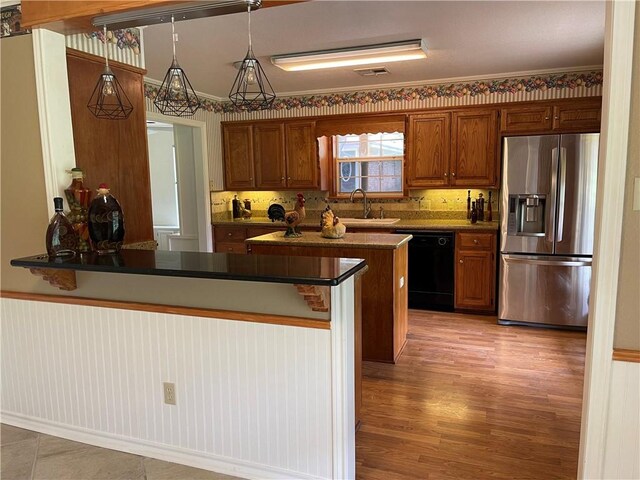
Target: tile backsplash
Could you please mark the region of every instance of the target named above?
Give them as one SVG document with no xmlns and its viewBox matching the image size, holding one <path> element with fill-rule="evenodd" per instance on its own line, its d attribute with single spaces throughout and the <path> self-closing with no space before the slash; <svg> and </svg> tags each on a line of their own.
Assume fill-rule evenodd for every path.
<svg viewBox="0 0 640 480">
<path fill-rule="evenodd" d="M 412 218 L 417 216 L 424 218 L 466 218 L 467 189 L 428 189 L 426 190 L 411 190 L 408 197 L 401 199 L 371 199 L 371 210 L 373 218 L 379 216 L 380 206 L 388 217 Z M 266 211 L 271 204 L 276 203 L 282 204 L 286 209 L 293 209 L 298 191 L 224 191 L 222 192 L 211 192 L 212 217 L 220 219 L 227 215 L 231 215 L 233 198 L 236 194 L 240 200 L 251 199 L 253 216 L 266 216 Z M 343 216 L 359 216 L 362 212 L 362 201 L 360 195 L 354 204 L 347 199 L 327 199 L 328 192 L 320 191 L 303 191 L 306 201 L 306 210 L 311 211 L 322 211 L 329 202 L 332 209 Z M 498 219 L 498 190 L 492 190 L 492 206 L 494 220 Z M 479 193 L 483 193 L 486 202 L 488 200 L 489 190 L 483 189 L 471 189 L 472 200 L 476 199 Z"/>
</svg>

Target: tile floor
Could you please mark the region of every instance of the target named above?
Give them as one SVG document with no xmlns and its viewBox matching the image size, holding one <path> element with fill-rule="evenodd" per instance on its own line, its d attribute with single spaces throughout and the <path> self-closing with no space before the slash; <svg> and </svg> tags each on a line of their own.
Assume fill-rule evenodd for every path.
<svg viewBox="0 0 640 480">
<path fill-rule="evenodd" d="M 4 480 L 223 480 L 239 480 L 234 477 L 135 455 L 97 447 L 10 426 L 2 423 L 0 432 L 1 460 L 0 477 Z"/>
</svg>

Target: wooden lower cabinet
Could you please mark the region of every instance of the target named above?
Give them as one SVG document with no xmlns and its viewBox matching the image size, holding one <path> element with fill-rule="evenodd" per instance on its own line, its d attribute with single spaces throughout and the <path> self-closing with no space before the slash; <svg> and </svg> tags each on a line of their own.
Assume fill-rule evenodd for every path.
<svg viewBox="0 0 640 480">
<path fill-rule="evenodd" d="M 488 312 L 494 312 L 496 307 L 495 297 L 496 275 L 496 248 L 497 234 L 492 232 L 457 232 L 456 237 L 455 266 L 455 286 L 454 305 L 456 309 Z"/>
<path fill-rule="evenodd" d="M 219 253 L 249 253 L 249 250 L 245 244 L 245 239 L 277 231 L 282 231 L 286 228 L 276 223 L 273 227 L 262 226 L 229 225 L 217 226 L 213 226 L 214 252 Z"/>
<path fill-rule="evenodd" d="M 251 253 L 292 256 L 306 256 L 340 258 L 362 258 L 367 261 L 368 269 L 362 278 L 362 360 L 395 363 L 405 346 L 408 327 L 408 295 L 406 285 L 408 265 L 408 245 L 404 244 L 395 249 L 363 248 L 344 246 L 330 246 L 322 247 L 293 245 L 289 246 L 258 244 L 253 244 Z"/>
</svg>

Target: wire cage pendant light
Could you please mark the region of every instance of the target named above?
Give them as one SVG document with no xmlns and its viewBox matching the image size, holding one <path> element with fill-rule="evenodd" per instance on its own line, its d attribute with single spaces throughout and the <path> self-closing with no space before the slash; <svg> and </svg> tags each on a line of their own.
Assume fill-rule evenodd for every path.
<svg viewBox="0 0 640 480">
<path fill-rule="evenodd" d="M 107 27 L 103 25 L 104 43 L 103 49 L 105 58 L 105 68 L 98 81 L 95 87 L 87 105 L 88 109 L 98 118 L 117 120 L 128 118 L 133 109 L 133 107 L 129 99 L 114 73 L 112 71 L 109 66 L 107 43 Z"/>
<path fill-rule="evenodd" d="M 174 17 L 173 14 L 171 18 L 172 33 L 173 59 L 154 101 L 155 105 L 162 114 L 181 117 L 194 115 L 201 105 L 200 101 L 182 68 L 179 65 L 176 58 L 176 45 L 177 35 L 175 31 Z"/>
<path fill-rule="evenodd" d="M 260 63 L 256 58 L 252 50 L 251 33 L 251 5 L 248 3 L 248 34 L 249 44 L 247 53 L 244 59 L 241 63 L 238 73 L 232 86 L 229 96 L 231 102 L 238 108 L 249 111 L 265 109 L 270 107 L 274 103 L 276 96 L 274 91 Z"/>
</svg>

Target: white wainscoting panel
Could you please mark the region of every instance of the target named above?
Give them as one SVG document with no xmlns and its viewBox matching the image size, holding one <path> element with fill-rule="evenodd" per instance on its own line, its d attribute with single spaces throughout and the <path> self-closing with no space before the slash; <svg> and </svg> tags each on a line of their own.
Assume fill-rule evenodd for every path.
<svg viewBox="0 0 640 480">
<path fill-rule="evenodd" d="M 611 373 L 610 396 L 604 459 L 603 474 L 602 478 L 610 480 L 617 479 L 623 479 L 636 480 L 640 478 L 640 363 L 617 361 L 613 361 Z"/>
<path fill-rule="evenodd" d="M 331 331 L 255 323 L 9 299 L 1 299 L 1 349 L 2 410 L 5 421 L 32 427 L 42 425 L 43 429 L 90 443 L 109 445 L 125 444 L 127 451 L 167 458 L 196 466 L 215 467 L 221 472 L 254 478 L 332 478 L 332 398 Z M 163 404 L 162 382 L 175 382 L 177 406 Z M 176 455 L 161 455 L 162 450 Z"/>
</svg>

